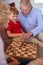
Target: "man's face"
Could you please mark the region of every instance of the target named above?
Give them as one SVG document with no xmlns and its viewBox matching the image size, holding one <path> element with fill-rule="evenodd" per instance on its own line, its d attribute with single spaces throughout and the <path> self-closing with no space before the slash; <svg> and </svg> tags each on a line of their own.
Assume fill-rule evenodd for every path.
<svg viewBox="0 0 43 65">
<path fill-rule="evenodd" d="M 26 5 L 28 6 L 24 5 L 21 4 L 20 7 L 22 12 L 26 17 L 28 15 L 31 9 L 31 6 Z"/>
<path fill-rule="evenodd" d="M 13 22 L 17 21 L 18 17 L 18 15 L 12 13 L 9 15 L 9 20 L 10 18 Z"/>
</svg>

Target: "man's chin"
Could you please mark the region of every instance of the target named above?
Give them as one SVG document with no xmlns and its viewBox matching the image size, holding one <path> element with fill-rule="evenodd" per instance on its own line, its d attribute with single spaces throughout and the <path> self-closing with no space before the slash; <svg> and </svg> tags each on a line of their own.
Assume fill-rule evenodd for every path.
<svg viewBox="0 0 43 65">
<path fill-rule="evenodd" d="M 28 16 L 28 14 L 24 14 L 24 16 Z"/>
</svg>

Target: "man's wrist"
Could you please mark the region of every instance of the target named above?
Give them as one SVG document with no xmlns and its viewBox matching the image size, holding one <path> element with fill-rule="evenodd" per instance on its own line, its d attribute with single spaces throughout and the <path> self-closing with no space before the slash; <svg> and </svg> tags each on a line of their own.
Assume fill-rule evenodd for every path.
<svg viewBox="0 0 43 65">
<path fill-rule="evenodd" d="M 31 36 L 33 36 L 33 33 L 31 31 Z"/>
<path fill-rule="evenodd" d="M 32 35 L 30 36 L 33 36 L 33 32 Z"/>
</svg>

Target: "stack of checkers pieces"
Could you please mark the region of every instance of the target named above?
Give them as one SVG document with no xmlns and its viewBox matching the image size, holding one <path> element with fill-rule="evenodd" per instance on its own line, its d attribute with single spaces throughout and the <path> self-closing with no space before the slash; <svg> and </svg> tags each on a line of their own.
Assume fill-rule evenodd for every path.
<svg viewBox="0 0 43 65">
<path fill-rule="evenodd" d="M 24 59 L 36 59 L 38 55 L 38 51 L 37 53 L 38 49 L 38 44 L 28 43 L 16 42 L 11 42 L 9 46 L 7 47 L 6 52 L 5 50 L 6 55 L 11 56 L 15 58 Z"/>
</svg>

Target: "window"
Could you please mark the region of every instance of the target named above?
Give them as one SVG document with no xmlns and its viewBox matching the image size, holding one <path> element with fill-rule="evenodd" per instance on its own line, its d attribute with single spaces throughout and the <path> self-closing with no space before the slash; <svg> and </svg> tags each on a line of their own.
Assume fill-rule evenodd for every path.
<svg viewBox="0 0 43 65">
<path fill-rule="evenodd" d="M 43 3 L 43 0 L 34 0 L 34 3 Z"/>
</svg>

